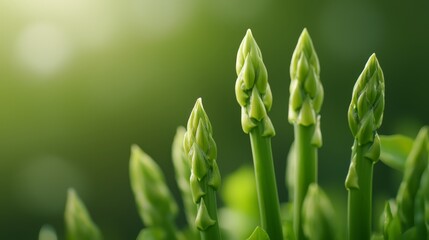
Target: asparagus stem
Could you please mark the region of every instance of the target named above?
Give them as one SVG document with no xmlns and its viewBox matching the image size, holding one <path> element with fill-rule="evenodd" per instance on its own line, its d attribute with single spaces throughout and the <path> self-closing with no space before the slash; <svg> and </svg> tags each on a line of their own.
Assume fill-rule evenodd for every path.
<svg viewBox="0 0 429 240">
<path fill-rule="evenodd" d="M 272 103 L 272 97 L 270 87 L 268 83 L 267 71 L 263 62 L 261 52 L 249 29 L 238 50 L 236 65 L 236 71 L 238 76 L 235 89 L 237 101 L 241 107 L 242 116 L 241 119 L 243 131 L 250 135 L 257 186 L 258 197 L 260 212 L 261 226 L 267 233 L 271 239 L 282 239 L 282 228 L 280 218 L 280 212 L 271 146 L 271 139 L 275 134 L 274 128 L 267 113 L 271 109 Z"/>
<path fill-rule="evenodd" d="M 195 224 L 198 229 L 203 240 L 217 240 L 221 238 L 218 222 L 216 196 L 215 192 L 219 187 L 221 183 L 221 179 L 218 167 L 216 162 L 217 154 L 217 150 L 216 145 L 212 136 L 212 127 L 207 115 L 204 110 L 201 99 L 198 99 L 196 102 L 188 121 L 187 127 L 187 131 L 184 136 L 183 147 L 185 152 L 191 160 L 191 168 L 190 185 L 194 203 L 197 204 L 197 212 Z"/>
<path fill-rule="evenodd" d="M 259 128 L 251 130 L 250 135 L 252 152 L 254 160 L 256 183 L 257 183 L 258 199 L 260 207 L 261 225 L 271 237 L 273 239 L 277 239 L 271 236 L 282 236 L 277 234 L 282 234 L 276 227 L 277 221 L 276 216 L 279 215 L 279 210 L 278 201 L 274 202 L 265 196 L 272 196 L 278 199 L 277 194 L 276 181 L 274 173 L 274 168 L 271 149 L 271 142 L 269 138 L 263 137 L 258 132 Z"/>
<path fill-rule="evenodd" d="M 348 240 L 361 240 L 370 239 L 371 234 L 372 206 L 372 186 L 373 164 L 378 161 L 380 154 L 380 141 L 376 130 L 381 126 L 384 108 L 384 81 L 383 72 L 374 53 L 369 59 L 365 66 L 354 87 L 352 98 L 348 113 L 348 118 L 350 129 L 355 139 L 352 149 L 352 158 L 345 185 L 349 192 L 348 197 Z"/>
<path fill-rule="evenodd" d="M 310 37 L 306 29 L 304 29 L 298 41 L 297 45 L 293 54 L 290 69 L 291 80 L 290 89 L 289 112 L 289 122 L 294 125 L 296 164 L 295 184 L 294 189 L 294 215 L 293 213 L 295 238 L 298 240 L 305 239 L 302 226 L 302 205 L 308 190 L 309 185 L 313 183 L 317 183 L 317 149 L 322 146 L 322 140 L 320 128 L 320 111 L 324 94 L 322 85 L 320 81 L 320 68 L 318 58 Z"/>
<path fill-rule="evenodd" d="M 159 228 L 164 229 L 165 239 L 176 239 L 176 229 L 174 219 L 178 211 L 177 205 L 165 182 L 164 176 L 161 170 L 152 158 L 141 150 L 137 145 L 133 145 L 130 162 L 130 179 L 132 188 L 141 219 L 147 227 L 154 228 Z"/>
<path fill-rule="evenodd" d="M 360 162 L 356 166 L 356 172 L 359 173 L 359 189 L 351 188 L 349 189 L 348 198 L 348 217 L 349 230 L 348 232 L 349 240 L 370 239 L 372 214 L 372 187 L 373 165 L 373 161 L 364 156 L 372 144 L 366 144 L 363 146 L 355 146 L 356 161 Z"/>
</svg>

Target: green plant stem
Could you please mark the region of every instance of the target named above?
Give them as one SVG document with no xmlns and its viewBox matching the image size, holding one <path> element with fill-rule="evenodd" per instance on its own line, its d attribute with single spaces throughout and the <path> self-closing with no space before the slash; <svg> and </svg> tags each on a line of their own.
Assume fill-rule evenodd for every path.
<svg viewBox="0 0 429 240">
<path fill-rule="evenodd" d="M 210 217 L 215 221 L 213 225 L 208 228 L 204 231 L 200 231 L 200 235 L 202 240 L 217 240 L 221 239 L 220 231 L 218 222 L 217 209 L 216 197 L 216 193 L 214 189 L 208 186 L 205 197 L 203 197 L 205 203 Z"/>
<path fill-rule="evenodd" d="M 294 229 L 297 239 L 305 239 L 302 227 L 302 205 L 308 190 L 309 184 L 317 182 L 317 147 L 311 144 L 315 129 L 315 125 L 305 126 L 298 124 L 294 124 L 295 142 L 295 151 L 298 161 L 296 161 L 296 176 L 294 192 L 294 213 L 293 218 L 294 222 Z"/>
<path fill-rule="evenodd" d="M 256 126 L 250 133 L 251 145 L 254 163 L 256 180 L 259 204 L 261 221 L 262 228 L 266 230 L 271 239 L 282 239 L 282 228 L 280 218 L 280 211 L 277 190 L 272 154 L 270 137 L 262 137 L 260 128 Z"/>
<path fill-rule="evenodd" d="M 372 143 L 359 146 L 355 142 L 354 146 L 356 155 L 356 172 L 359 177 L 357 179 L 359 188 L 350 188 L 348 195 L 348 240 L 369 240 L 371 235 L 371 223 L 372 218 L 371 214 L 372 210 L 372 188 L 373 168 L 374 162 L 364 156 L 369 150 Z"/>
</svg>

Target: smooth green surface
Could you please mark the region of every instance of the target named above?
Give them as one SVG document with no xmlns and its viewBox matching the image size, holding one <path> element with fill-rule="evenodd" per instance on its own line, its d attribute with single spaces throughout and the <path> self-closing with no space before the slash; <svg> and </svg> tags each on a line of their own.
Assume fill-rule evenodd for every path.
<svg viewBox="0 0 429 240">
<path fill-rule="evenodd" d="M 259 128 L 255 128 L 250 132 L 250 136 L 254 166 L 258 196 L 261 226 L 261 227 L 266 230 L 271 239 L 282 239 L 282 229 L 280 219 L 280 212 L 279 203 L 272 156 L 271 143 L 271 139 L 268 137 L 262 137 Z"/>
<path fill-rule="evenodd" d="M 293 201 L 294 207 L 294 215 L 293 219 L 294 229 L 296 235 L 296 239 L 304 239 L 304 236 L 302 226 L 302 208 L 303 202 L 308 191 L 308 187 L 313 183 L 317 183 L 317 148 L 310 143 L 314 133 L 314 125 L 309 126 L 295 125 L 294 129 L 295 137 L 294 145 L 295 149 L 296 158 L 295 175 L 294 197 Z"/>
<path fill-rule="evenodd" d="M 352 187 L 348 187 L 348 240 L 361 240 L 370 239 L 371 235 L 372 223 L 372 188 L 373 168 L 374 162 L 364 156 L 369 149 L 371 147 L 367 144 L 362 146 L 356 146 L 355 152 L 356 162 L 355 168 L 358 175 L 357 180 L 358 188 Z"/>
</svg>

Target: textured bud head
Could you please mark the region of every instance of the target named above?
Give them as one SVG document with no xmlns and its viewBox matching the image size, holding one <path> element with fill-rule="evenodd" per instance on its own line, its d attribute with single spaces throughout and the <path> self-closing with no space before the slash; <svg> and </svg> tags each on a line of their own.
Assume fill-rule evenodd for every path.
<svg viewBox="0 0 429 240">
<path fill-rule="evenodd" d="M 289 104 L 289 114 L 288 118 L 290 123 L 297 123 L 306 126 L 312 125 L 316 123 L 316 118 L 320 111 L 323 101 L 324 94 L 322 85 L 320 81 L 320 70 L 319 61 L 309 34 L 307 30 L 304 29 L 299 39 L 293 54 L 290 67 L 291 84 L 289 89 L 290 93 Z"/>
<path fill-rule="evenodd" d="M 195 104 L 187 123 L 187 131 L 191 133 L 191 135 L 195 137 L 200 121 L 203 126 L 206 132 L 207 130 L 211 135 L 212 129 L 212 127 L 207 115 L 204 109 L 201 98 L 198 98 Z"/>
<path fill-rule="evenodd" d="M 382 122 L 385 102 L 384 99 L 384 76 L 375 54 L 372 54 L 365 66 L 354 87 L 351 103 L 349 107 L 348 116 L 349 125 L 352 133 L 357 140 L 359 145 L 374 141 L 376 130 L 380 127 Z"/>
<path fill-rule="evenodd" d="M 236 100 L 242 108 L 242 125 L 244 132 L 248 133 L 266 118 L 268 118 L 267 112 L 271 109 L 272 103 L 272 94 L 268 82 L 268 77 L 267 70 L 263 62 L 262 55 L 260 50 L 250 30 L 248 30 L 240 45 L 237 55 L 236 66 L 237 78 L 235 86 Z M 271 130 L 263 129 L 263 132 L 275 134 L 273 127 Z M 263 127 L 269 125 L 261 125 Z"/>
</svg>

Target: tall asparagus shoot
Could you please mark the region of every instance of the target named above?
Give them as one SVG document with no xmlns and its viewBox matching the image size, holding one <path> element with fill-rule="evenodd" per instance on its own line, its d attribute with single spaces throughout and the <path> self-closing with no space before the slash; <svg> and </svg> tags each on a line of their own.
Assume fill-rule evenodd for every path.
<svg viewBox="0 0 429 240">
<path fill-rule="evenodd" d="M 320 79 L 320 70 L 319 61 L 312 42 L 307 30 L 305 28 L 300 36 L 291 60 L 290 71 L 291 80 L 288 118 L 290 123 L 294 125 L 294 132 L 295 136 L 294 149 L 296 156 L 296 163 L 295 184 L 293 196 L 294 210 L 293 218 L 294 222 L 294 230 L 297 240 L 304 239 L 304 235 L 302 225 L 302 206 L 310 184 L 317 182 L 317 149 L 322 146 L 322 139 L 320 127 L 320 110 L 323 102 L 324 94 L 323 88 Z"/>
<path fill-rule="evenodd" d="M 212 127 L 208 117 L 204 110 L 200 97 L 196 102 L 188 121 L 187 126 L 187 131 L 184 136 L 183 146 L 185 151 L 191 161 L 191 168 L 190 185 L 194 203 L 196 203 L 198 208 L 196 217 L 195 224 L 198 229 L 203 240 L 216 240 L 221 239 L 217 214 L 216 191 L 219 187 L 221 183 L 221 179 L 216 160 L 217 156 L 217 149 L 216 144 L 212 136 Z"/>
<path fill-rule="evenodd" d="M 381 126 L 384 109 L 384 76 L 375 54 L 372 54 L 365 66 L 354 87 L 351 103 L 348 112 L 348 120 L 350 129 L 354 137 L 354 143 L 352 149 L 352 156 L 348 174 L 345 183 L 345 185 L 348 190 L 348 240 L 361 240 L 370 239 L 371 234 L 372 188 L 373 164 L 378 161 L 380 154 L 380 141 L 376 130 Z"/>
<path fill-rule="evenodd" d="M 249 29 L 240 45 L 237 56 L 236 67 L 236 72 L 238 76 L 235 87 L 236 98 L 241 108 L 241 120 L 243 131 L 250 136 L 257 187 L 261 224 L 262 228 L 267 232 L 271 239 L 282 239 L 282 229 L 280 219 L 279 203 L 271 147 L 271 137 L 275 136 L 275 131 L 271 121 L 267 114 L 270 110 L 272 105 L 272 96 L 270 87 L 268 81 L 267 71 L 263 61 L 261 52 Z"/>
</svg>

